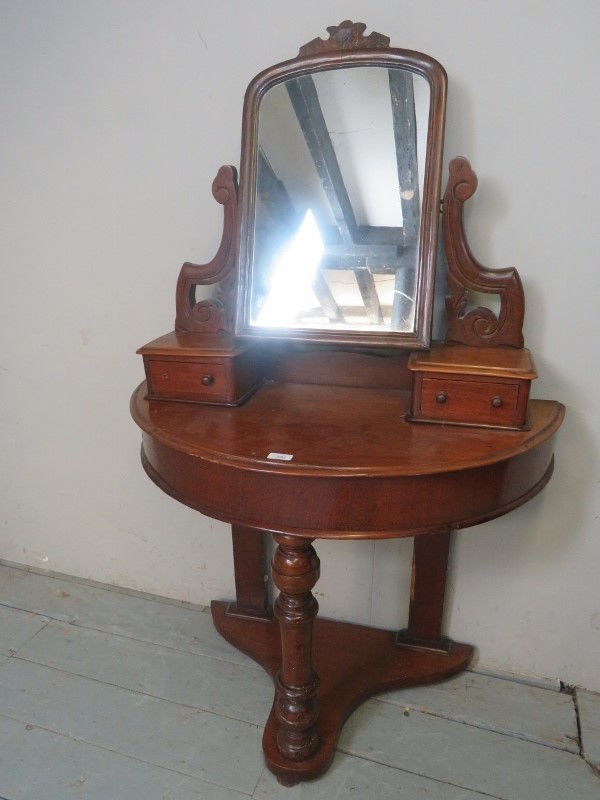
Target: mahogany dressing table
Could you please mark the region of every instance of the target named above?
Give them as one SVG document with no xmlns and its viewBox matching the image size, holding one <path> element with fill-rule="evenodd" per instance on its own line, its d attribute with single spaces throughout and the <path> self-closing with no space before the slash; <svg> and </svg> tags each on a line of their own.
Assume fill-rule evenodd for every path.
<svg viewBox="0 0 600 800">
<path fill-rule="evenodd" d="M 522 341 L 523 293 L 517 270 L 489 270 L 476 262 L 463 235 L 462 207 L 477 185 L 467 160 L 453 160 L 441 214 L 448 273 L 446 341 L 431 343 L 446 77 L 438 62 L 422 54 L 390 48 L 387 38 L 347 21 L 302 48 L 298 57 L 263 72 L 249 86 L 245 101 L 240 197 L 233 167 L 220 168 L 212 194 L 224 206 L 225 222 L 220 250 L 209 265 L 183 265 L 176 292 L 176 331 L 142 347 L 147 380 L 133 394 L 130 411 L 143 433 L 142 462 L 149 477 L 176 500 L 232 525 L 236 600 L 212 602 L 213 623 L 225 638 L 262 665 L 273 678 L 276 698 L 262 738 L 267 765 L 287 786 L 322 775 L 331 763 L 342 724 L 357 705 L 377 691 L 438 681 L 467 667 L 473 647 L 444 637 L 442 622 L 451 531 L 490 520 L 525 503 L 547 484 L 553 468 L 553 439 L 565 412 L 558 402 L 528 399 L 536 368 Z M 314 539 L 377 539 L 415 537 L 408 626 L 403 631 L 387 631 L 320 618 L 312 590 L 320 576 Z M 349 155 L 336 137 L 335 102 L 349 115 L 360 97 L 361 111 L 376 137 L 364 151 L 368 169 L 351 175 Z M 370 153 L 385 146 L 391 142 L 391 186 L 382 210 L 358 199 L 373 189 Z M 270 574 L 279 595 L 271 608 L 264 561 L 268 534 L 276 543 Z M 499 311 L 477 304 L 486 293 L 498 295 Z M 387 134 L 375 129 L 378 117 L 389 119 Z M 211 297 L 198 297 L 197 288 L 215 287 Z M 284 274 L 292 288 L 279 285 Z"/>
</svg>

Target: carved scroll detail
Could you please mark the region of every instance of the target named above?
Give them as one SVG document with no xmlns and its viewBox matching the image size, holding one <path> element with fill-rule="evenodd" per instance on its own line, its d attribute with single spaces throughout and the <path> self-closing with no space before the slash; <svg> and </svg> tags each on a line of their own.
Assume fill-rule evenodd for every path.
<svg viewBox="0 0 600 800">
<path fill-rule="evenodd" d="M 474 193 L 477 187 L 477 178 L 467 159 L 461 157 L 451 160 L 449 168 L 449 178 L 444 197 L 442 222 L 445 248 L 448 264 L 448 285 L 450 292 L 445 299 L 448 316 L 448 329 L 446 341 L 484 347 L 507 346 L 518 348 L 523 347 L 524 293 L 519 275 L 515 267 L 495 270 L 486 268 L 475 259 L 469 247 L 463 225 L 463 205 Z M 468 291 L 495 294 L 500 296 L 500 310 L 498 316 L 490 308 L 482 307 L 468 310 Z"/>
<path fill-rule="evenodd" d="M 236 169 L 231 166 L 222 166 L 212 184 L 212 193 L 217 202 L 224 206 L 224 218 L 222 238 L 218 251 L 212 261 L 206 264 L 184 263 L 179 274 L 176 290 L 176 311 L 175 330 L 180 331 L 214 333 L 219 331 L 232 332 L 235 309 L 235 275 L 233 269 L 236 254 L 235 241 L 235 227 L 238 189 Z M 196 286 L 216 284 L 220 284 L 216 298 L 196 302 L 195 293 Z"/>
<path fill-rule="evenodd" d="M 321 38 L 316 38 L 299 49 L 299 56 L 315 55 L 335 51 L 344 51 L 354 49 L 364 49 L 385 48 L 389 46 L 390 40 L 387 36 L 374 32 L 365 37 L 366 24 L 360 22 L 354 23 L 349 20 L 345 20 L 338 25 L 328 27 L 329 38 L 325 40 Z"/>
</svg>

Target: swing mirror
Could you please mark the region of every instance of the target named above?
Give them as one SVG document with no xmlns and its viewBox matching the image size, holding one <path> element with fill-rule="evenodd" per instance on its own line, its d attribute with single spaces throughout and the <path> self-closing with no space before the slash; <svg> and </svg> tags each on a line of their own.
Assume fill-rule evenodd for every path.
<svg viewBox="0 0 600 800">
<path fill-rule="evenodd" d="M 243 336 L 416 348 L 429 346 L 431 324 L 439 210 L 446 85 L 444 69 L 424 54 L 390 48 L 387 38 L 375 33 L 363 36 L 365 25 L 348 23 L 329 29 L 330 40 L 317 39 L 302 48 L 297 58 L 263 71 L 249 86 L 245 99 L 240 190 L 241 230 L 236 334 Z"/>
</svg>

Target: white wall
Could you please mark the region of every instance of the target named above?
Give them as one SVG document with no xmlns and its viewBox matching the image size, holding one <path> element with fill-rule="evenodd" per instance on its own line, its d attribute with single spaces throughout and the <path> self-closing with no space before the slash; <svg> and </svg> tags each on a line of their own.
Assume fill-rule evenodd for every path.
<svg viewBox="0 0 600 800">
<path fill-rule="evenodd" d="M 299 46 L 348 16 L 390 36 L 394 45 L 430 52 L 446 66 L 450 82 L 446 156 L 467 154 L 480 176 L 480 187 L 467 215 L 472 247 L 482 262 L 490 266 L 518 265 L 527 291 L 526 339 L 541 372 L 533 394 L 565 401 L 569 414 L 558 438 L 556 473 L 548 489 L 525 507 L 499 520 L 456 534 L 447 624 L 450 636 L 478 644 L 481 665 L 600 689 L 599 514 L 600 380 L 598 366 L 600 267 L 597 251 L 600 105 L 596 72 L 600 5 L 591 2 L 443 0 L 405 0 L 401 3 L 309 0 L 300 3 L 182 0 L 0 0 L 1 171 L 0 272 L 2 309 L 0 363 L 1 487 L 0 558 L 198 602 L 233 593 L 228 529 L 181 506 L 153 487 L 139 465 L 139 433 L 128 416 L 128 397 L 143 375 L 136 347 L 173 327 L 175 277 L 183 260 L 208 261 L 221 238 L 221 209 L 211 198 L 210 185 L 221 163 L 238 164 L 242 96 L 250 77 L 267 65 L 295 55 Z M 385 625 L 403 624 L 411 542 L 319 544 L 324 569 L 317 590 L 324 613 Z"/>
</svg>

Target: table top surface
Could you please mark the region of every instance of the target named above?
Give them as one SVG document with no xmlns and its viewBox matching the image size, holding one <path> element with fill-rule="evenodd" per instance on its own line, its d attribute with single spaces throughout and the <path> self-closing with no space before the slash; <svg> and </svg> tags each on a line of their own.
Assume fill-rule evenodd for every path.
<svg viewBox="0 0 600 800">
<path fill-rule="evenodd" d="M 134 420 L 148 434 L 162 444 L 205 461 L 233 466 L 245 470 L 297 475 L 350 476 L 365 474 L 378 476 L 426 475 L 483 466 L 510 459 L 544 442 L 556 432 L 564 416 L 564 407 L 556 401 L 534 400 L 530 402 L 530 429 L 518 431 L 408 422 L 409 393 L 402 390 L 361 388 L 267 382 L 241 406 L 235 407 L 146 400 L 146 383 L 141 384 L 132 396 L 131 409 Z"/>
</svg>

